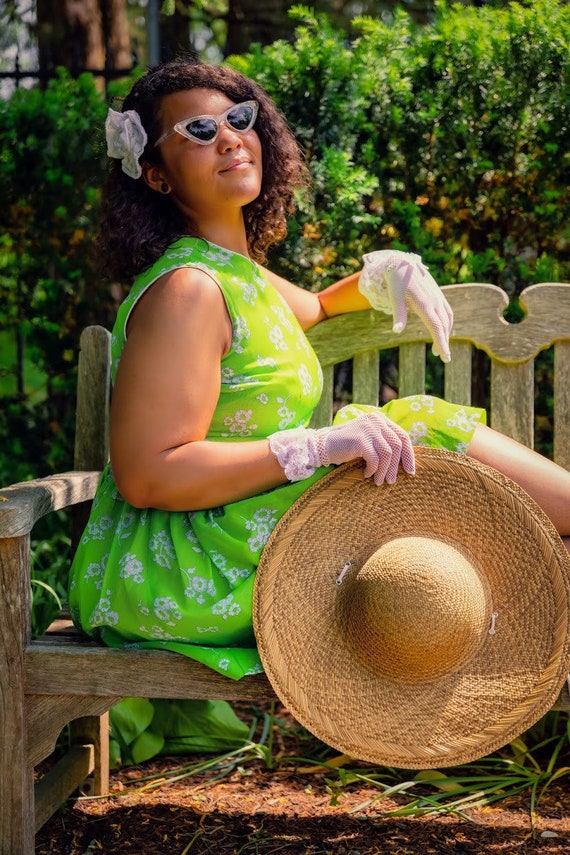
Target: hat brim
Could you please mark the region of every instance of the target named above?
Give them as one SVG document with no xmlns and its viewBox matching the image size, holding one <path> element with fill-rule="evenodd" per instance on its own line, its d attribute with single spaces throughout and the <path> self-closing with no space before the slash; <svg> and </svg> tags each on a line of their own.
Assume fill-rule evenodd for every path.
<svg viewBox="0 0 570 855">
<path fill-rule="evenodd" d="M 363 476 L 361 463 L 343 464 L 307 490 L 280 521 L 266 545 L 257 572 L 253 602 L 254 631 L 265 671 L 278 697 L 303 726 L 326 743 L 356 759 L 377 764 L 414 769 L 471 762 L 503 746 L 532 725 L 555 703 L 570 667 L 570 557 L 553 525 L 534 501 L 510 479 L 469 457 L 440 450 L 417 448 L 415 476 L 400 474 L 395 484 L 378 487 Z M 347 561 L 355 573 L 378 543 L 405 533 L 419 534 L 453 543 L 475 555 L 490 587 L 497 625 L 467 662 L 437 679 L 409 683 L 379 676 L 359 662 L 345 641 L 334 607 L 339 588 L 336 581 Z"/>
</svg>

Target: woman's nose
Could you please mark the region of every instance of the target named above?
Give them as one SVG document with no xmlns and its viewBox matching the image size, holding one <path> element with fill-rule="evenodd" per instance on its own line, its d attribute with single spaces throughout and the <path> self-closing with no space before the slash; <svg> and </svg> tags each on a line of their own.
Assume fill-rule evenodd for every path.
<svg viewBox="0 0 570 855">
<path fill-rule="evenodd" d="M 230 150 L 237 147 L 241 147 L 243 145 L 242 136 L 237 132 L 226 122 L 221 121 L 218 139 L 218 145 L 221 150 Z"/>
</svg>

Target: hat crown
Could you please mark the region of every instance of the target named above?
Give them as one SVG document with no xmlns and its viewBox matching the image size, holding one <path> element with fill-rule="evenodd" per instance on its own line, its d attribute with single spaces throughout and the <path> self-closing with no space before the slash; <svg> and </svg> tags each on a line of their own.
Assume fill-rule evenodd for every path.
<svg viewBox="0 0 570 855">
<path fill-rule="evenodd" d="M 355 657 L 365 668 L 382 677 L 408 683 L 434 680 L 456 669 L 477 651 L 488 634 L 492 610 L 488 585 L 470 556 L 450 543 L 433 537 L 403 536 L 382 543 L 360 568 L 349 576 L 339 590 L 339 607 L 346 643 Z"/>
</svg>

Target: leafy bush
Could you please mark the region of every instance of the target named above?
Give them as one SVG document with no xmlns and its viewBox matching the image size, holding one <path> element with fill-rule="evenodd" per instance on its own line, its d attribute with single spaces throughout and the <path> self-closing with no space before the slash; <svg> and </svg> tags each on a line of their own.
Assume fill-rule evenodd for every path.
<svg viewBox="0 0 570 855">
<path fill-rule="evenodd" d="M 500 285 L 515 297 L 530 282 L 570 279 L 569 156 L 566 142 L 570 120 L 570 6 L 556 0 L 539 0 L 526 6 L 513 4 L 504 8 L 438 7 L 434 24 L 419 28 L 402 12 L 389 22 L 363 17 L 354 20 L 350 36 L 301 5 L 292 10 L 299 22 L 293 43 L 278 42 L 227 61 L 265 86 L 288 118 L 304 148 L 313 178 L 312 189 L 302 197 L 287 239 L 272 253 L 273 268 L 313 291 L 359 268 L 362 252 L 391 246 L 420 253 L 440 283 L 480 280 Z M 63 73 L 45 90 L 20 90 L 0 106 L 0 374 L 0 479 L 3 484 L 69 467 L 72 459 L 75 366 L 79 332 L 86 323 L 112 324 L 114 295 L 98 274 L 90 252 L 105 165 L 103 129 L 106 106 L 88 74 L 74 81 Z M 34 543 L 35 632 L 42 632 L 64 590 L 68 538 L 56 524 Z"/>
<path fill-rule="evenodd" d="M 314 291 L 359 268 L 362 252 L 390 246 L 422 254 L 440 283 L 481 280 L 500 285 L 515 297 L 530 282 L 570 278 L 570 159 L 565 142 L 570 121 L 569 6 L 556 0 L 540 0 L 527 6 L 513 4 L 504 8 L 438 7 L 433 25 L 417 26 L 401 11 L 389 22 L 363 17 L 355 19 L 349 36 L 301 5 L 291 11 L 298 21 L 294 40 L 260 47 L 227 62 L 253 77 L 268 90 L 288 118 L 306 152 L 314 184 L 301 200 L 286 240 L 272 253 L 271 264 L 281 273 Z M 8 102 L 0 102 L 0 265 L 0 396 L 0 477 L 4 483 L 70 466 L 76 357 L 79 332 L 87 322 L 113 323 L 114 305 L 109 285 L 101 281 L 90 253 L 105 165 L 103 128 L 106 106 L 89 75 L 73 80 L 63 73 L 45 90 L 18 90 Z"/>
<path fill-rule="evenodd" d="M 489 281 L 515 295 L 532 282 L 570 278 L 570 159 L 568 152 L 570 57 L 570 8 L 555 0 L 540 0 L 525 7 L 514 3 L 504 8 L 438 7 L 433 25 L 419 27 L 402 11 L 390 23 L 365 17 L 353 20 L 354 36 L 333 29 L 326 19 L 299 5 L 291 11 L 300 19 L 294 42 L 252 47 L 250 54 L 230 58 L 230 63 L 262 84 L 278 102 L 305 148 L 315 183 L 274 260 L 283 272 L 315 290 L 358 268 L 360 254 L 374 248 L 392 247 L 418 251 L 430 265 L 439 283 Z"/>
<path fill-rule="evenodd" d="M 63 73 L 45 90 L 18 90 L 8 102 L 0 102 L 0 228 L 0 331 L 2 335 L 4 395 L 0 418 L 0 434 L 11 439 L 0 443 L 0 471 L 3 482 L 46 473 L 70 464 L 72 443 L 76 353 L 79 329 L 95 319 L 111 320 L 108 286 L 101 286 L 90 255 L 104 162 L 104 151 L 101 137 L 106 107 L 89 74 L 73 80 Z M 30 381 L 29 375 L 31 370 L 44 381 L 37 389 Z"/>
</svg>

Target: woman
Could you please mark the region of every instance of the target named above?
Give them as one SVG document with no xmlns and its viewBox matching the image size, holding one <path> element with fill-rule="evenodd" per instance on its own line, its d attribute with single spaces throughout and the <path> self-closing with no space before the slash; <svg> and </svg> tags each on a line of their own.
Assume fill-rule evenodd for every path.
<svg viewBox="0 0 570 855">
<path fill-rule="evenodd" d="M 150 71 L 135 84 L 120 113 L 110 112 L 107 127 L 111 167 L 105 191 L 99 248 L 109 276 L 135 283 L 119 311 L 113 334 L 113 399 L 110 429 L 111 463 L 104 472 L 89 522 L 72 567 L 69 604 L 76 624 L 110 646 L 162 647 L 188 655 L 235 679 L 262 670 L 250 623 L 254 574 L 265 542 L 280 516 L 331 465 L 363 457 L 366 475 L 378 483 L 395 481 L 400 466 L 410 475 L 415 469 L 409 430 L 420 418 L 426 427 L 422 443 L 465 452 L 513 477 L 542 505 L 562 536 L 570 536 L 570 473 L 484 426 L 484 412 L 466 407 L 464 420 L 453 418 L 458 408 L 442 401 L 417 397 L 389 402 L 383 409 L 349 407 L 339 413 L 335 427 L 312 431 L 306 428 L 321 391 L 320 367 L 302 332 L 328 316 L 371 307 L 394 311 L 395 329 L 405 325 L 406 304 L 417 311 L 433 333 L 434 351 L 447 361 L 452 315 L 442 294 L 417 257 L 401 253 L 371 253 L 362 273 L 345 278 L 317 295 L 303 290 L 261 267 L 268 247 L 285 235 L 285 217 L 293 208 L 293 193 L 307 181 L 302 159 L 291 132 L 267 95 L 255 83 L 227 68 L 175 62 Z"/>
</svg>

